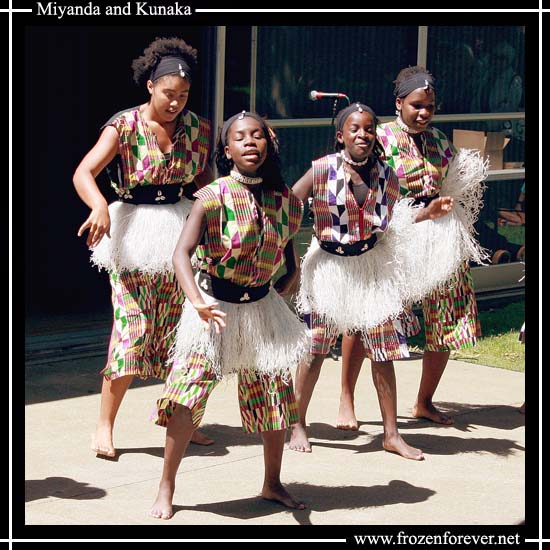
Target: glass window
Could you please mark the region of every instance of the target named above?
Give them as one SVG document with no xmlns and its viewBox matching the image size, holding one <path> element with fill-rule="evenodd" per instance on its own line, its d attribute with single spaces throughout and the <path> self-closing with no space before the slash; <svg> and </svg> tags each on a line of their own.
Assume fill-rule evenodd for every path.
<svg viewBox="0 0 550 550">
<path fill-rule="evenodd" d="M 525 36 L 524 27 L 518 26 L 434 26 L 429 28 L 427 65 L 437 80 L 437 95 L 438 113 L 487 113 L 524 111 Z M 497 130 L 502 123 L 498 121 L 487 122 L 487 130 Z"/>
<path fill-rule="evenodd" d="M 518 200 L 522 200 L 526 197 L 522 192 L 523 180 L 510 180 L 506 181 L 488 181 L 483 199 L 484 205 L 475 226 L 479 243 L 488 250 L 494 263 L 522 261 L 521 250 L 525 242 L 525 214 L 523 210 L 524 204 L 518 204 Z M 496 253 L 500 251 L 505 251 L 504 255 Z"/>
<path fill-rule="evenodd" d="M 320 127 L 278 128 L 276 130 L 280 143 L 281 148 L 282 170 L 286 184 L 293 185 L 311 166 L 312 160 L 319 158 L 327 154 L 334 152 L 334 137 L 335 131 L 334 127 Z"/>
<path fill-rule="evenodd" d="M 395 111 L 392 82 L 401 67 L 416 64 L 418 27 L 314 26 L 308 27 L 294 26 L 278 27 L 274 26 L 258 28 L 257 97 L 257 112 L 272 119 L 299 118 L 323 118 L 332 116 L 333 100 L 329 99 L 311 101 L 308 94 L 312 90 L 344 93 L 353 101 L 361 101 L 372 106 L 378 115 L 390 115 Z M 343 99 L 337 109 L 347 106 Z"/>
<path fill-rule="evenodd" d="M 250 106 L 250 82 L 251 60 L 251 27 L 235 27 L 226 27 L 225 71 L 224 102 L 224 120 L 243 110 L 249 110 Z"/>
</svg>

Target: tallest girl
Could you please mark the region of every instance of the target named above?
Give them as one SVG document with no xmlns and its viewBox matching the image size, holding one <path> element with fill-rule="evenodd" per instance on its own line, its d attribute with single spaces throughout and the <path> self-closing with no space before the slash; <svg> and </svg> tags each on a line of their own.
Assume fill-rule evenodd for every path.
<svg viewBox="0 0 550 550">
<path fill-rule="evenodd" d="M 182 195 L 182 187 L 193 182 L 200 187 L 211 180 L 207 162 L 210 144 L 210 123 L 185 108 L 188 99 L 198 52 L 180 38 L 156 38 L 132 64 L 135 82 L 146 86 L 149 96 L 148 102 L 117 113 L 105 124 L 97 142 L 80 163 L 73 178 L 76 190 L 91 212 L 78 231 L 79 237 L 88 229 L 86 244 L 92 249 L 92 263 L 109 272 L 114 319 L 101 394 L 100 414 L 92 446 L 98 456 L 112 458 L 116 453 L 113 442 L 113 427 L 120 404 L 134 376 L 165 379 L 167 375 L 167 354 L 173 340 L 174 329 L 179 319 L 184 296 L 178 285 L 171 263 L 172 253 L 192 203 Z M 94 180 L 105 167 L 119 200 L 109 205 Z M 204 444 L 213 442 L 197 432 L 193 442 Z"/>
<path fill-rule="evenodd" d="M 435 79 L 424 67 L 418 65 L 402 69 L 397 75 L 394 92 L 397 118 L 392 122 L 380 124 L 377 130 L 377 137 L 383 148 L 386 162 L 393 168 L 398 176 L 402 197 L 413 198 L 417 204 L 427 205 L 439 195 L 451 161 L 457 151 L 441 130 L 430 126 L 436 108 Z M 421 380 L 416 402 L 413 408 L 413 416 L 448 425 L 454 423 L 453 419 L 436 408 L 432 400 L 452 350 L 473 346 L 480 333 L 475 296 L 468 262 L 464 262 L 449 282 L 448 289 L 435 291 L 422 300 L 426 340 L 423 357 Z M 344 429 L 358 429 L 353 404 L 353 392 L 364 356 L 359 337 L 345 337 L 343 344 L 343 360 L 342 389 L 337 426 Z"/>
</svg>

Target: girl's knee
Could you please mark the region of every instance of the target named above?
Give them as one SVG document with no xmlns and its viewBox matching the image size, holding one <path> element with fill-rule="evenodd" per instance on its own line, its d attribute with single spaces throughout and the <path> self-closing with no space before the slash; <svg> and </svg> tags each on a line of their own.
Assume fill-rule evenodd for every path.
<svg viewBox="0 0 550 550">
<path fill-rule="evenodd" d="M 187 421 L 192 422 L 192 415 L 191 410 L 187 407 L 183 405 L 179 404 L 175 404 L 171 417 L 171 419 L 176 419 L 180 421 Z"/>
</svg>

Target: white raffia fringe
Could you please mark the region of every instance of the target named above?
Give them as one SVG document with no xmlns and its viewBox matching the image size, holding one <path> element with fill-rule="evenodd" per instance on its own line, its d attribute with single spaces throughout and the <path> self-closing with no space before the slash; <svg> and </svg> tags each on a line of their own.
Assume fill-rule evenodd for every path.
<svg viewBox="0 0 550 550">
<path fill-rule="evenodd" d="M 407 301 L 418 301 L 434 290 L 442 291 L 449 287 L 455 273 L 464 262 L 473 261 L 482 265 L 488 257 L 487 251 L 482 248 L 475 237 L 474 225 L 483 204 L 482 197 L 485 188 L 484 181 L 487 175 L 487 162 L 483 160 L 478 151 L 461 149 L 451 162 L 440 193 L 441 196 L 451 196 L 454 200 L 453 210 L 449 214 L 434 220 L 428 220 L 414 224 L 411 229 L 409 222 L 409 213 L 402 211 L 408 201 L 402 201 L 396 206 L 387 236 L 388 240 L 397 248 L 400 261 L 400 268 L 407 279 L 407 290 L 405 294 Z"/>
<path fill-rule="evenodd" d="M 486 186 L 484 182 L 487 177 L 489 161 L 482 158 L 478 150 L 460 149 L 450 164 L 447 176 L 442 184 L 441 195 L 453 197 L 455 202 L 453 211 L 442 219 L 448 218 L 461 225 L 461 230 L 457 232 L 459 236 L 459 241 L 457 245 L 462 252 L 464 261 L 473 261 L 482 265 L 489 257 L 489 252 L 482 248 L 475 237 L 476 233 L 474 226 L 483 205 L 483 196 Z"/>
<path fill-rule="evenodd" d="M 205 355 L 218 379 L 240 371 L 256 371 L 267 374 L 271 377 L 281 375 L 284 381 L 288 381 L 290 369 L 294 369 L 306 355 L 309 347 L 307 336 L 306 327 L 289 308 L 283 299 L 274 289 L 270 289 L 268 295 L 262 299 L 248 304 L 235 304 L 216 299 L 200 291 L 206 303 L 218 302 L 219 308 L 227 314 L 225 318 L 226 326 L 217 335 L 212 324 L 207 330 L 192 304 L 186 299 L 178 327 L 175 341 L 170 353 L 171 359 L 178 358 L 183 366 L 189 352 L 197 352 Z"/>
<path fill-rule="evenodd" d="M 382 237 L 373 249 L 360 256 L 351 256 L 343 257 L 330 254 L 320 248 L 317 239 L 313 237 L 312 242 L 302 261 L 300 289 L 297 298 L 297 310 L 302 313 L 314 311 L 336 325 L 340 332 L 363 330 L 377 326 L 389 318 L 395 317 L 402 311 L 404 302 L 402 272 L 399 268 L 395 247 L 387 246 L 387 239 Z"/>
<path fill-rule="evenodd" d="M 178 203 L 165 205 L 135 205 L 118 201 L 109 205 L 109 212 L 111 219 L 110 239 L 105 236 L 96 248 L 92 249 L 91 262 L 100 268 L 117 271 L 126 270 L 138 270 L 143 273 L 154 274 L 173 272 L 172 256 L 182 229 L 191 209 L 193 202 L 186 198 L 182 198 Z"/>
<path fill-rule="evenodd" d="M 302 261 L 300 290 L 297 297 L 297 310 L 301 313 L 316 312 L 337 326 L 340 332 L 352 330 L 365 331 L 399 315 L 405 304 L 420 300 L 434 290 L 443 290 L 449 287 L 449 282 L 463 262 L 472 260 L 481 263 L 488 256 L 475 239 L 473 225 L 479 213 L 487 167 L 477 151 L 460 150 L 451 164 L 441 194 L 456 199 L 451 213 L 438 219 L 414 223 L 416 212 L 421 206 L 411 207 L 412 200 L 402 200 L 395 206 L 388 231 L 380 237 L 375 247 L 361 256 L 343 257 L 333 255 L 321 250 L 315 237 Z"/>
</svg>

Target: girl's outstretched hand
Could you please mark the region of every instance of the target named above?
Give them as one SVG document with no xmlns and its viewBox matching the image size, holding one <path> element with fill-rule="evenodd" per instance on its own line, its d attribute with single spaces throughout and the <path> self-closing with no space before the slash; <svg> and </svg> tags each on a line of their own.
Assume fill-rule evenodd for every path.
<svg viewBox="0 0 550 550">
<path fill-rule="evenodd" d="M 105 234 L 110 238 L 110 229 L 111 223 L 108 208 L 106 207 L 94 208 L 85 222 L 80 227 L 77 234 L 80 238 L 87 228 L 89 230 L 86 242 L 87 246 L 92 248 L 98 245 Z"/>
<path fill-rule="evenodd" d="M 454 206 L 454 199 L 448 195 L 443 197 L 439 197 L 435 199 L 426 206 L 418 211 L 415 221 L 417 223 L 427 220 L 440 218 L 450 213 Z"/>
<path fill-rule="evenodd" d="M 210 321 L 213 322 L 216 333 L 220 334 L 222 328 L 226 326 L 224 319 L 226 317 L 226 313 L 216 308 L 220 305 L 216 302 L 210 304 L 200 303 L 193 304 L 206 329 L 210 330 Z"/>
<path fill-rule="evenodd" d="M 431 202 L 427 207 L 429 219 L 435 219 L 444 216 L 448 214 L 452 211 L 454 204 L 454 199 L 448 195 L 443 197 L 439 197 Z"/>
</svg>

